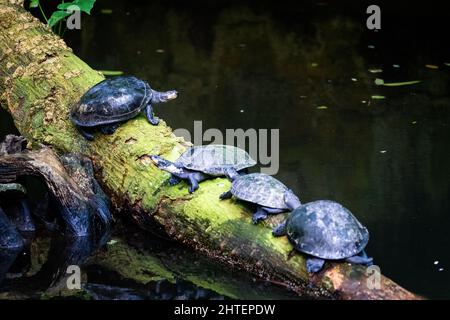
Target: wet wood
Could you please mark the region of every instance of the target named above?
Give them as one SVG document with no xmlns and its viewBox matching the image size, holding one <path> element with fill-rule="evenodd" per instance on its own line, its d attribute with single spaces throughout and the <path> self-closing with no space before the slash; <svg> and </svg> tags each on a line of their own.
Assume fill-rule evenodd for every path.
<svg viewBox="0 0 450 320">
<path fill-rule="evenodd" d="M 51 146 L 57 153 L 80 152 L 89 156 L 94 162 L 98 179 L 109 195 L 118 213 L 131 214 L 138 225 L 145 229 L 158 229 L 173 239 L 183 243 L 228 266 L 245 270 L 259 277 L 291 288 L 299 293 L 319 298 L 360 299 L 419 299 L 420 297 L 404 289 L 386 277 L 380 275 L 380 286 L 374 289 L 371 284 L 373 279 L 366 269 L 344 263 L 330 265 L 318 275 L 312 276 L 305 271 L 305 258 L 300 253 L 289 257 L 292 247 L 285 237 L 273 238 L 270 229 L 279 217 L 257 226 L 251 224 L 251 215 L 248 208 L 231 200 L 219 201 L 218 196 L 231 186 L 226 179 L 216 179 L 203 182 L 199 190 L 193 195 L 188 194 L 186 183 L 172 188 L 167 184 L 168 174 L 155 168 L 148 159 L 147 154 L 158 154 L 171 160 L 176 159 L 189 145 L 180 138 L 174 136 L 171 130 L 163 120 L 158 126 L 151 126 L 144 117 L 138 117 L 121 126 L 114 135 L 97 134 L 93 142 L 88 142 L 82 138 L 67 118 L 69 109 L 86 90 L 103 79 L 102 75 L 92 69 L 72 53 L 60 39 L 19 6 L 11 5 L 5 0 L 0 0 L 0 103 L 12 116 L 19 131 L 35 146 L 42 143 Z"/>
<path fill-rule="evenodd" d="M 94 212 L 90 208 L 92 199 L 102 192 L 94 181 L 93 174 L 89 169 L 90 161 L 88 158 L 84 159 L 77 155 L 67 155 L 60 158 L 57 154 L 47 147 L 43 146 L 36 150 L 28 150 L 23 148 L 26 140 L 24 138 L 11 135 L 8 135 L 5 140 L 0 146 L 0 183 L 7 183 L 15 181 L 18 177 L 32 175 L 41 177 L 47 186 L 50 193 L 60 209 L 59 211 L 68 228 L 67 232 L 73 235 L 84 235 L 88 233 Z"/>
</svg>

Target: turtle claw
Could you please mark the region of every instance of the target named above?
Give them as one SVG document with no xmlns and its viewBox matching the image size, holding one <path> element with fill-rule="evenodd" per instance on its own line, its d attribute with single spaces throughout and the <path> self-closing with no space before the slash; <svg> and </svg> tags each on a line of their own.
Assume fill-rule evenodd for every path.
<svg viewBox="0 0 450 320">
<path fill-rule="evenodd" d="M 152 125 L 156 125 L 155 126 L 159 124 L 160 120 L 158 117 L 155 117 L 150 120 L 149 121 Z"/>
<path fill-rule="evenodd" d="M 308 272 L 311 273 L 316 273 L 320 271 L 323 267 L 325 263 L 325 260 L 318 258 L 308 258 L 306 261 L 306 267 Z"/>
<path fill-rule="evenodd" d="M 159 118 L 154 116 L 153 109 L 151 104 L 148 104 L 145 110 L 145 113 L 148 121 L 153 125 L 158 125 L 160 120 Z"/>
<path fill-rule="evenodd" d="M 111 135 L 118 129 L 119 125 L 120 124 L 113 124 L 109 125 L 106 125 L 101 127 L 100 129 L 103 134 L 107 135 Z"/>
<path fill-rule="evenodd" d="M 232 193 L 229 191 L 223 193 L 219 196 L 220 200 L 229 199 L 232 197 Z"/>
<path fill-rule="evenodd" d="M 268 215 L 267 214 L 263 209 L 260 208 L 253 214 L 252 219 L 253 224 L 256 224 L 263 220 L 267 219 Z"/>
<path fill-rule="evenodd" d="M 372 257 L 368 257 L 364 251 L 364 250 L 357 255 L 347 258 L 346 261 L 355 264 L 357 264 L 369 266 L 373 265 L 373 259 Z"/>
<path fill-rule="evenodd" d="M 80 133 L 85 139 L 89 141 L 93 141 L 94 139 L 94 135 L 90 132 L 86 131 L 85 129 L 78 126 L 77 127 L 77 128 Z"/>
<path fill-rule="evenodd" d="M 195 192 L 199 187 L 200 186 L 190 186 L 188 189 L 189 193 L 191 193 L 191 194 Z"/>
<path fill-rule="evenodd" d="M 180 179 L 175 176 L 172 175 L 169 179 L 168 182 L 170 186 L 174 186 L 180 183 L 181 182 Z"/>
</svg>

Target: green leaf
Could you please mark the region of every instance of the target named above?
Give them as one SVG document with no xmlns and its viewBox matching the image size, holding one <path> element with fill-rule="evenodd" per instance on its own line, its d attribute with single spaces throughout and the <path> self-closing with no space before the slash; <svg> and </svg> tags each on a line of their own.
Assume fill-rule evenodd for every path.
<svg viewBox="0 0 450 320">
<path fill-rule="evenodd" d="M 39 6 L 39 0 L 31 0 L 29 7 L 31 8 L 35 8 Z"/>
<path fill-rule="evenodd" d="M 80 10 L 81 11 L 86 13 L 89 14 L 93 7 L 96 0 L 74 0 L 73 2 L 63 3 L 58 5 L 57 8 L 61 10 L 68 10 L 66 9 L 72 6 L 77 6 Z"/>
<path fill-rule="evenodd" d="M 71 13 L 64 11 L 55 11 L 49 19 L 48 21 L 48 25 L 49 27 L 53 27 L 55 25 L 61 20 L 62 20 L 71 14 Z"/>
<path fill-rule="evenodd" d="M 385 84 L 383 79 L 377 78 L 375 80 L 375 84 L 378 85 L 384 85 Z"/>
<path fill-rule="evenodd" d="M 100 72 L 104 75 L 107 76 L 115 76 L 122 75 L 123 73 L 123 71 L 107 70 L 97 70 Z"/>
<path fill-rule="evenodd" d="M 379 95 L 372 95 L 371 98 L 375 100 L 381 100 L 386 98 L 385 96 Z"/>
</svg>

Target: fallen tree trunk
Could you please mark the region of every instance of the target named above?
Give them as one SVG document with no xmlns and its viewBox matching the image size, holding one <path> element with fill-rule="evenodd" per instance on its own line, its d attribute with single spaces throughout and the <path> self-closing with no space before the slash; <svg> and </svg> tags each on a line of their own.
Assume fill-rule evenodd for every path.
<svg viewBox="0 0 450 320">
<path fill-rule="evenodd" d="M 114 135 L 98 135 L 93 142 L 86 142 L 68 120 L 69 107 L 89 88 L 103 79 L 101 74 L 93 70 L 71 52 L 64 42 L 22 8 L 5 0 L 0 0 L 0 104 L 11 114 L 18 129 L 32 144 L 43 143 L 52 146 L 58 153 L 79 152 L 87 155 L 93 160 L 98 178 L 107 192 L 117 210 L 130 212 L 137 223 L 144 228 L 157 224 L 171 237 L 229 265 L 244 269 L 270 281 L 276 282 L 292 288 L 300 294 L 307 294 L 316 297 L 333 297 L 345 299 L 415 299 L 420 298 L 381 275 L 379 288 L 370 289 L 367 284 L 371 280 L 364 267 L 345 264 L 333 264 L 312 278 L 305 270 L 304 257 L 299 253 L 287 258 L 292 248 L 286 238 L 272 238 L 270 227 L 274 221 L 252 226 L 250 210 L 240 204 L 229 201 L 219 201 L 219 195 L 231 186 L 226 179 L 216 179 L 203 182 L 200 189 L 193 195 L 188 194 L 185 183 L 177 187 L 169 187 L 167 183 L 168 174 L 156 169 L 149 161 L 146 154 L 158 154 L 172 160 L 176 159 L 189 144 L 175 136 L 163 120 L 158 126 L 149 125 L 144 117 L 138 117 L 121 126 Z"/>
</svg>

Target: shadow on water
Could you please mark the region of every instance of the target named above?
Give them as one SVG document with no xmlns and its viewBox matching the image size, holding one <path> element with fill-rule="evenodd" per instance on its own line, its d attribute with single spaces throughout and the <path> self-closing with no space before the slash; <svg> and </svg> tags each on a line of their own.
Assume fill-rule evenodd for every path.
<svg viewBox="0 0 450 320">
<path fill-rule="evenodd" d="M 95 68 L 105 70 L 120 70 L 148 80 L 155 89 L 178 89 L 180 97 L 169 105 L 159 106 L 154 110 L 174 128 L 185 128 L 193 132 L 193 120 L 202 120 L 203 129 L 216 128 L 223 131 L 228 128 L 280 129 L 280 146 L 278 178 L 291 187 L 304 202 L 327 198 L 342 202 L 370 229 L 371 239 L 367 250 L 385 274 L 412 291 L 434 298 L 448 298 L 450 294 L 450 256 L 448 252 L 450 222 L 448 197 L 450 193 L 449 105 L 450 69 L 450 48 L 441 36 L 449 17 L 448 10 L 407 4 L 408 10 L 401 4 L 381 4 L 383 11 L 382 30 L 373 33 L 365 28 L 365 6 L 354 2 L 301 1 L 282 6 L 270 1 L 261 1 L 253 5 L 235 1 L 210 3 L 203 1 L 98 1 L 91 17 L 84 16 L 80 32 L 67 32 L 67 41 L 77 54 Z M 420 84 L 398 87 L 377 86 L 373 83 L 377 77 L 387 82 L 422 80 Z M 113 13 L 103 14 L 101 9 L 111 9 Z M 425 65 L 438 65 L 437 70 Z"/>
</svg>

